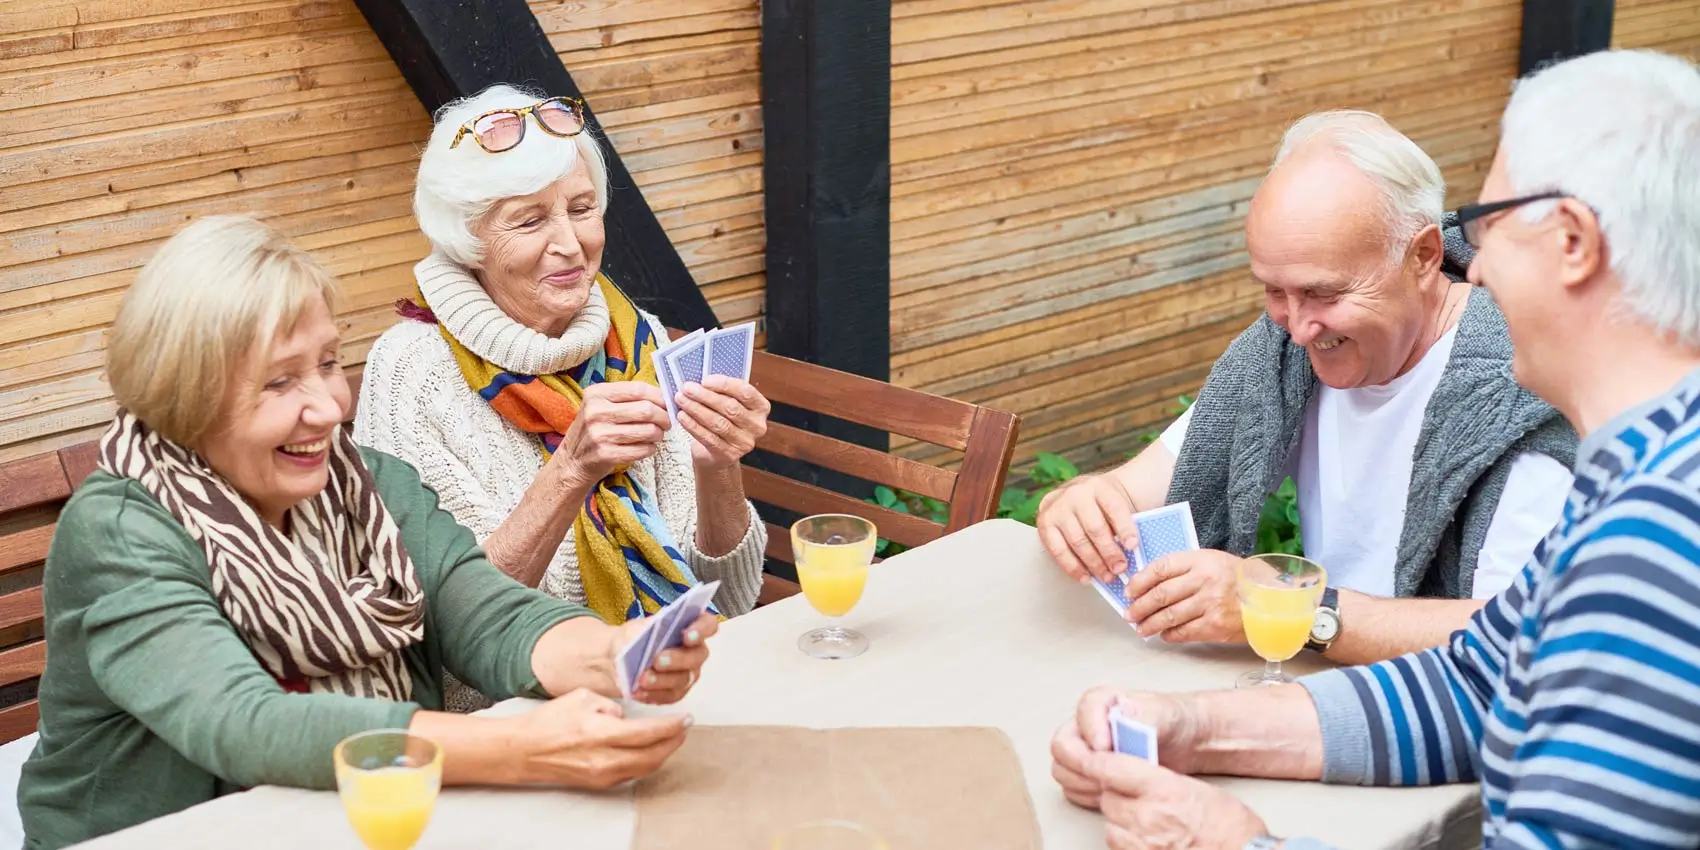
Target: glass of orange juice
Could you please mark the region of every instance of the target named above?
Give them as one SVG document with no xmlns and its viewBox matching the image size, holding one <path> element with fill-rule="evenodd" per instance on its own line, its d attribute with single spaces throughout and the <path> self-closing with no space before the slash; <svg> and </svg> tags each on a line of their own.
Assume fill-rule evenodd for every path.
<svg viewBox="0 0 1700 850">
<path fill-rule="evenodd" d="M 794 559 L 803 594 L 816 611 L 828 617 L 837 618 L 848 613 L 861 598 L 877 542 L 875 525 L 864 518 L 848 515 L 817 515 L 798 520 L 791 528 Z M 870 641 L 860 632 L 834 624 L 807 632 L 799 640 L 799 649 L 813 657 L 827 659 L 853 658 L 866 651 Z"/>
<path fill-rule="evenodd" d="M 1265 668 L 1247 672 L 1238 679 L 1237 687 L 1255 687 L 1293 682 L 1293 678 L 1281 672 L 1280 663 L 1295 656 L 1307 643 L 1321 597 L 1326 587 L 1326 572 L 1321 566 L 1302 557 L 1283 554 L 1259 554 L 1243 560 L 1238 565 L 1238 593 L 1243 626 L 1249 644 L 1266 663 Z"/>
<path fill-rule="evenodd" d="M 403 730 L 375 730 L 351 736 L 336 745 L 334 759 L 339 795 L 352 827 L 369 850 L 410 850 L 419 839 L 431 817 L 440 786 L 443 759 L 441 750 L 434 742 Z"/>
<path fill-rule="evenodd" d="M 773 850 L 889 850 L 889 845 L 875 832 L 857 823 L 846 821 L 818 821 L 799 825 L 783 832 L 775 838 Z"/>
</svg>

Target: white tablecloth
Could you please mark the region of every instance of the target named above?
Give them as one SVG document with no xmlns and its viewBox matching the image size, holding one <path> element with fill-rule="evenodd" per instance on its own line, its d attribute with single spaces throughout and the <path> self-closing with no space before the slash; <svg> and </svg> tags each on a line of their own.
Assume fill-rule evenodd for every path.
<svg viewBox="0 0 1700 850">
<path fill-rule="evenodd" d="M 787 724 L 820 727 L 867 726 L 986 725 L 1005 729 L 1017 746 L 1048 848 L 1103 847 L 1100 816 L 1068 805 L 1049 776 L 1049 738 L 1086 688 L 1100 683 L 1165 691 L 1231 687 L 1236 675 L 1261 663 L 1245 648 L 1171 646 L 1141 641 L 1092 590 L 1072 583 L 1049 564 L 1031 527 L 993 520 L 875 566 L 861 604 L 843 620 L 872 638 L 872 650 L 856 660 L 829 662 L 805 657 L 795 646 L 798 634 L 825 621 L 798 596 L 726 623 L 699 685 L 682 707 L 701 724 Z M 1244 779 L 1219 780 L 1259 812 L 1277 834 L 1317 836 L 1348 849 L 1479 846 L 1479 795 L 1476 785 L 1413 789 L 1368 789 Z M 629 789 L 600 794 L 546 790 L 449 789 L 444 792 L 419 850 L 446 848 L 570 847 L 576 850 L 624 850 L 629 846 L 634 812 Z M 128 848 L 359 848 L 334 793 L 264 787 L 215 801 L 82 845 L 93 850 Z M 515 699 L 491 712 L 526 711 L 528 703 Z M 1318 662 L 1303 659 L 1289 665 L 1296 673 L 1315 669 Z"/>
</svg>

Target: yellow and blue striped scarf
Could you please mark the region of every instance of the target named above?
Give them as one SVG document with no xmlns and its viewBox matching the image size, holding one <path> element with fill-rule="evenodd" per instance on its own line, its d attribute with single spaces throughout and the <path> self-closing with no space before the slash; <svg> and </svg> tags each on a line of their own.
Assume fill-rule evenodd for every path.
<svg viewBox="0 0 1700 850">
<path fill-rule="evenodd" d="M 660 514 L 654 493 L 646 491 L 621 467 L 593 487 L 574 523 L 573 538 L 588 606 L 605 621 L 616 624 L 656 612 L 697 583 Z M 508 372 L 470 351 L 438 323 L 468 384 L 505 419 L 525 432 L 537 434 L 545 461 L 558 447 L 581 407 L 585 388 L 604 381 L 633 381 L 658 385 L 653 358 L 660 341 L 632 301 L 605 276 L 598 275 L 596 282 L 606 299 L 612 324 L 605 345 L 581 365 L 561 373 L 534 376 Z"/>
</svg>

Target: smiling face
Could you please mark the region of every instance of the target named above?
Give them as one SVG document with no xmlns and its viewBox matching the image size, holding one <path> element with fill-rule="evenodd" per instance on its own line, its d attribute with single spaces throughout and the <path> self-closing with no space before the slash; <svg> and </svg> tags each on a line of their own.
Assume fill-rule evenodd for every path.
<svg viewBox="0 0 1700 850">
<path fill-rule="evenodd" d="M 315 298 L 287 335 L 274 341 L 269 352 L 257 351 L 242 364 L 225 395 L 218 423 L 196 450 L 269 523 L 281 529 L 289 509 L 321 492 L 327 486 L 329 442 L 350 405 L 351 393 L 339 359 L 340 337 L 327 304 Z"/>
<path fill-rule="evenodd" d="M 596 205 L 596 192 L 586 163 L 582 157 L 571 173 L 538 192 L 500 201 L 472 227 L 473 233 L 485 245 L 484 258 L 476 273 L 497 306 L 516 321 L 553 338 L 560 335 L 589 298 L 590 288 L 598 272 L 606 240 L 602 212 Z"/>
<path fill-rule="evenodd" d="M 1306 348 L 1315 373 L 1325 385 L 1341 389 L 1385 384 L 1410 369 L 1426 350 L 1425 340 L 1432 318 L 1431 295 L 1446 282 L 1438 273 L 1441 244 L 1437 228 L 1424 230 L 1399 262 L 1389 262 L 1390 239 L 1382 211 L 1383 194 L 1367 176 L 1331 149 L 1320 145 L 1296 152 L 1270 173 L 1253 198 L 1245 228 L 1252 275 L 1265 289 L 1267 314 L 1290 333 L 1293 342 Z"/>
</svg>

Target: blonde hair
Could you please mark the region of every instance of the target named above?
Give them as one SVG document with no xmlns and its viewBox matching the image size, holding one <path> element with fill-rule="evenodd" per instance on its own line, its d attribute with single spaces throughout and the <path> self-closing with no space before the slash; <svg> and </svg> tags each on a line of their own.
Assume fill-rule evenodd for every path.
<svg viewBox="0 0 1700 850">
<path fill-rule="evenodd" d="M 435 126 L 421 158 L 416 180 L 414 212 L 422 232 L 435 248 L 460 265 L 474 269 L 482 263 L 485 246 L 472 232 L 473 224 L 500 201 L 538 192 L 570 174 L 581 160 L 586 162 L 599 210 L 607 209 L 607 166 L 602 152 L 589 127 L 571 137 L 555 137 L 537 127 L 533 117 L 527 117 L 524 140 L 515 148 L 495 155 L 485 152 L 470 136 L 451 149 L 452 142 L 463 123 L 491 110 L 528 107 L 546 98 L 543 92 L 499 83 L 441 107 L 434 116 Z"/>
<path fill-rule="evenodd" d="M 227 390 L 255 352 L 266 354 L 277 337 L 288 335 L 317 298 L 334 312 L 338 292 L 335 278 L 315 260 L 266 225 L 246 216 L 211 216 L 192 223 L 166 241 L 143 268 L 124 297 L 107 342 L 107 370 L 115 399 L 151 428 L 182 445 L 193 446 L 210 432 L 220 415 Z"/>
</svg>

